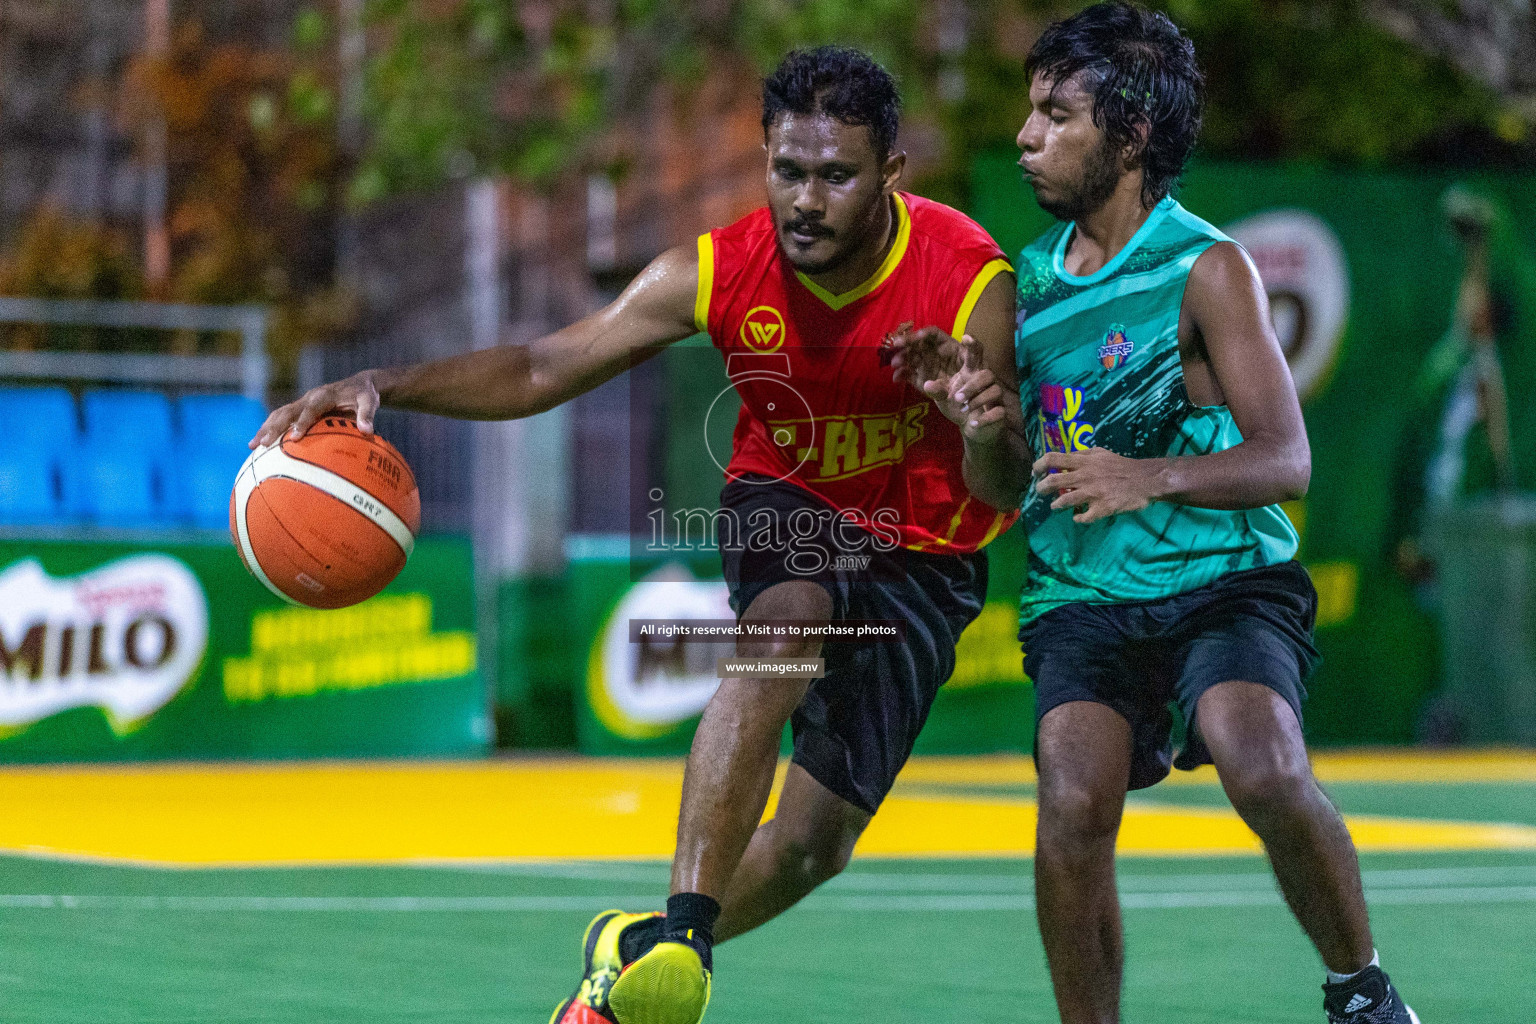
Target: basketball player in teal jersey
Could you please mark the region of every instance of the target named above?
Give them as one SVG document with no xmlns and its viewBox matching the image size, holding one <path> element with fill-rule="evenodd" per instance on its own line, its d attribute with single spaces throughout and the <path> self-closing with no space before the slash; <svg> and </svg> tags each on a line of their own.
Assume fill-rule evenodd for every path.
<svg viewBox="0 0 1536 1024">
<path fill-rule="evenodd" d="M 1027 60 L 1031 111 L 1018 137 L 1023 171 L 1041 206 L 1061 222 L 1024 250 L 1017 264 L 1019 296 L 1016 354 L 1022 406 L 1038 458 L 1023 505 L 1030 550 L 1019 633 L 1036 691 L 1040 816 L 1036 865 L 1038 918 L 1064 1024 L 1114 1024 L 1119 1018 L 1123 939 L 1114 876 L 1114 846 L 1127 790 L 1154 785 L 1170 771 L 1212 762 L 1235 809 L 1262 840 L 1286 899 L 1326 965 L 1325 1008 L 1330 1024 L 1409 1024 L 1416 1021 L 1377 963 L 1352 838 L 1311 774 L 1300 725 L 1303 682 L 1317 659 L 1311 640 L 1317 595 L 1294 556 L 1298 538 L 1278 503 L 1306 493 L 1311 460 L 1303 420 L 1256 270 L 1242 249 L 1170 196 L 1199 131 L 1201 83 L 1192 45 L 1167 18 L 1124 3 L 1101 3 L 1047 29 Z M 1177 702 L 1190 736 L 1176 760 L 1171 755 L 1169 702 Z"/>
</svg>

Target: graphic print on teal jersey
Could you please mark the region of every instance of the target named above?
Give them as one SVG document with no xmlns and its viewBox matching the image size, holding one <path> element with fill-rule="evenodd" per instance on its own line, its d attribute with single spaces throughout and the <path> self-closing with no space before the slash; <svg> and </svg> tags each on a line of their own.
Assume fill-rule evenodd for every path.
<svg viewBox="0 0 1536 1024">
<path fill-rule="evenodd" d="M 1169 198 L 1160 202 L 1128 244 L 1098 272 L 1080 277 L 1066 273 L 1063 260 L 1072 225 L 1060 223 L 1024 250 L 1017 265 L 1019 297 L 1016 354 L 1026 425 L 1035 451 L 1075 452 L 1098 446 L 1132 458 L 1201 455 L 1230 448 L 1242 437 L 1226 406 L 1200 407 L 1188 401 L 1178 347 L 1179 315 L 1188 275 L 1199 255 L 1226 236 Z M 1086 525 L 1074 523 L 1071 508 L 1057 511 L 1031 485 L 1022 508 L 1030 546 L 1028 575 L 1020 605 L 1025 622 L 1061 604 L 1079 601 L 1106 603 L 1159 599 L 1202 586 L 1227 573 L 1283 561 L 1294 555 L 1298 538 L 1278 506 L 1234 512 L 1161 503 Z"/>
</svg>

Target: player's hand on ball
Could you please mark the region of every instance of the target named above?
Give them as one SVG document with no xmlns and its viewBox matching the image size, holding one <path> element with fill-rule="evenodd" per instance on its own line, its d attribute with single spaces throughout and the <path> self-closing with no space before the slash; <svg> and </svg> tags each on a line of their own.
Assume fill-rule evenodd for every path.
<svg viewBox="0 0 1536 1024">
<path fill-rule="evenodd" d="M 1161 460 L 1127 458 L 1102 448 L 1090 448 L 1082 451 L 1068 453 L 1048 452 L 1034 463 L 1032 469 L 1037 493 L 1048 496 L 1056 495 L 1051 504 L 1052 510 L 1075 508 L 1074 522 L 1087 524 L 1119 513 L 1139 511 L 1147 507 L 1158 494 L 1156 482 Z"/>
<path fill-rule="evenodd" d="M 969 441 L 988 443 L 1002 432 L 1004 419 L 1003 392 L 992 371 L 983 365 L 982 345 L 967 334 L 958 345 L 961 365 L 951 376 L 925 381 L 921 388 L 935 403 L 947 418 L 961 428 L 962 435 Z"/>
<path fill-rule="evenodd" d="M 248 445 L 252 449 L 277 442 L 286 434 L 291 439 L 302 437 L 314 423 L 329 413 L 340 411 L 353 413 L 359 430 L 366 434 L 372 434 L 374 416 L 380 406 L 380 398 L 371 371 L 364 371 L 346 379 L 314 388 L 296 400 L 273 411 Z"/>
</svg>

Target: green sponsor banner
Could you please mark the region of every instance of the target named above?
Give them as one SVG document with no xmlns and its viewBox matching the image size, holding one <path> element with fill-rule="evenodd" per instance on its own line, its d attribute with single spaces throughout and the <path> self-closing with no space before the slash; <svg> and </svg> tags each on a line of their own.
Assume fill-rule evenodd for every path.
<svg viewBox="0 0 1536 1024">
<path fill-rule="evenodd" d="M 1393 563 L 1392 550 L 1410 510 L 1397 495 L 1401 452 L 1420 432 L 1439 430 L 1439 410 L 1427 419 L 1413 417 L 1426 358 L 1447 332 L 1464 267 L 1441 202 L 1448 186 L 1461 181 L 1506 212 L 1514 237 L 1536 239 L 1536 192 L 1529 176 L 1371 173 L 1311 166 L 1204 163 L 1192 167 L 1179 197 L 1188 209 L 1232 235 L 1252 253 L 1270 296 L 1273 317 L 1301 396 L 1314 454 L 1310 495 L 1285 507 L 1302 534 L 1301 557 L 1321 596 L 1316 639 L 1324 661 L 1309 687 L 1305 722 L 1310 739 L 1335 743 L 1393 743 L 1413 740 L 1417 722 L 1442 673 L 1433 595 L 1414 588 Z M 972 212 L 1011 255 L 1051 224 L 1019 177 L 1015 153 L 1001 153 L 974 164 Z M 1522 488 L 1530 488 L 1536 448 L 1536 346 L 1500 342 Z M 1535 296 L 1519 288 L 1508 295 L 1527 335 Z"/>
<path fill-rule="evenodd" d="M 121 760 L 167 758 L 459 755 L 484 752 L 491 734 L 477 662 L 471 550 L 462 539 L 423 538 L 398 578 L 381 595 L 349 609 L 321 611 L 284 605 L 249 575 L 229 543 L 98 542 L 20 539 L 0 540 L 0 761 Z"/>
<path fill-rule="evenodd" d="M 625 555 L 600 553 L 572 560 L 566 580 L 565 602 L 567 629 L 581 664 L 569 666 L 575 676 L 576 734 L 582 751 L 600 754 L 682 754 L 688 751 L 701 713 L 718 685 L 716 658 L 733 653 L 733 644 L 680 643 L 664 639 L 635 641 L 629 630 L 630 619 L 732 619 L 727 590 L 714 554 L 641 566 L 636 573 Z M 1021 670 L 1016 635 L 1017 608 L 1006 587 L 995 584 L 983 612 L 961 638 L 955 674 L 942 690 L 918 744 L 918 751 L 935 755 L 1029 749 L 1033 728 L 1031 697 Z M 996 544 L 1006 569 L 1023 554 L 1018 544 Z M 783 752 L 790 750 L 787 730 Z"/>
<path fill-rule="evenodd" d="M 734 619 L 717 559 L 710 553 L 691 558 L 632 565 L 627 554 L 597 550 L 571 560 L 569 571 L 572 626 L 582 660 L 576 669 L 577 735 L 581 750 L 591 753 L 686 754 L 699 717 L 717 686 L 716 659 L 733 651 L 733 644 L 658 642 L 631 642 L 629 619 Z"/>
<path fill-rule="evenodd" d="M 1017 525 L 988 545 L 989 581 L 987 600 L 981 613 L 962 634 L 956 650 L 956 669 L 941 690 L 915 749 L 923 754 L 966 754 L 1031 750 L 1034 739 L 1033 693 L 1023 669 L 1023 661 L 1017 639 L 1018 625 L 1017 580 L 1025 569 L 1026 553 L 1021 530 Z"/>
</svg>

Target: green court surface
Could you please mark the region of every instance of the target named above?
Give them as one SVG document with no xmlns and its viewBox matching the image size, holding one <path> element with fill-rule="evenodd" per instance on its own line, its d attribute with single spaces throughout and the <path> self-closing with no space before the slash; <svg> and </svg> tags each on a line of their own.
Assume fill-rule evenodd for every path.
<svg viewBox="0 0 1536 1024">
<path fill-rule="evenodd" d="M 665 892 L 667 869 L 658 862 L 489 863 L 467 866 L 198 869 L 146 868 L 0 857 L 0 1021 L 9 1024 L 373 1024 L 544 1024 L 553 1006 L 575 984 L 581 932 L 590 915 L 609 906 L 656 907 Z M 719 1024 L 806 1022 L 1055 1022 L 1034 914 L 1029 860 L 862 860 L 784 918 L 717 950 L 715 998 L 706 1020 Z M 1129 1024 L 1212 1024 L 1321 1021 L 1320 965 L 1278 897 L 1261 857 L 1135 858 L 1120 862 L 1128 948 L 1124 1020 Z M 1427 1024 L 1525 1024 L 1536 1019 L 1536 851 L 1367 854 L 1362 861 L 1382 961 Z M 1522 783 L 1338 783 L 1329 789 L 1347 812 L 1536 824 L 1536 784 Z M 1163 803 L 1219 803 L 1214 786 L 1162 786 L 1145 795 Z"/>
</svg>

